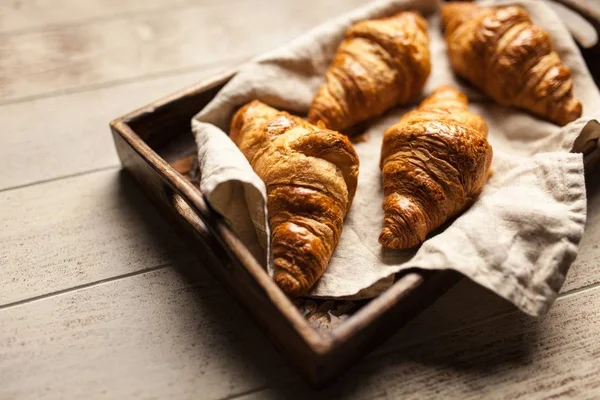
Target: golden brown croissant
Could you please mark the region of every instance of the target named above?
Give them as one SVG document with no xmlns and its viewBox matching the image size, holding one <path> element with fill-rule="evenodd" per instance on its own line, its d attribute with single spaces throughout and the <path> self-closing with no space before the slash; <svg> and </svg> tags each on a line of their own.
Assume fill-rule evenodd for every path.
<svg viewBox="0 0 600 400">
<path fill-rule="evenodd" d="M 442 86 L 420 104 L 418 108 L 404 115 L 398 123 L 388 129 L 384 134 L 380 164 L 384 190 L 384 226 L 378 239 L 384 248 L 405 249 L 415 246 L 424 241 L 427 234 L 468 206 L 481 191 L 488 177 L 492 156 L 492 149 L 487 140 L 487 126 L 483 118 L 468 111 L 467 98 L 460 91 L 448 86 Z"/>
<path fill-rule="evenodd" d="M 455 72 L 482 90 L 500 104 L 506 106 L 510 105 L 525 109 L 560 125 L 564 125 L 580 117 L 582 112 L 581 103 L 572 96 L 573 83 L 569 69 L 563 65 L 558 55 L 553 49 L 551 38 L 547 32 L 533 24 L 525 10 L 517 6 L 490 8 L 464 2 L 453 2 L 442 7 L 442 18 L 446 33 L 450 62 Z"/>
<path fill-rule="evenodd" d="M 274 263 L 274 279 L 284 292 L 293 297 L 305 294 L 323 274 L 341 235 L 343 220 L 349 209 L 357 187 L 358 169 L 358 157 L 347 137 L 337 132 L 319 128 L 298 117 L 276 110 L 256 100 L 244 106 L 234 115 L 231 125 L 231 137 L 246 157 L 257 174 L 265 183 L 267 190 L 267 207 L 269 215 Z"/>
<path fill-rule="evenodd" d="M 340 131 L 380 114 L 400 103 L 405 103 L 420 93 L 431 70 L 426 19 L 413 12 L 401 12 L 391 17 L 360 22 L 351 27 L 340 45 L 326 74 L 326 82 L 322 85 L 313 101 L 308 114 L 309 121 L 315 123 L 323 121 L 328 128 Z"/>
</svg>

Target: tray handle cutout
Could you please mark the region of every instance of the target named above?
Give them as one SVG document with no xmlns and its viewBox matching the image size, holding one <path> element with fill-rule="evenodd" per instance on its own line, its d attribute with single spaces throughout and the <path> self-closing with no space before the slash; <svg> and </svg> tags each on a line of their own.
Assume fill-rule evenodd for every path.
<svg viewBox="0 0 600 400">
<path fill-rule="evenodd" d="M 232 264 L 229 256 L 217 241 L 214 235 L 210 232 L 202 218 L 198 215 L 182 195 L 178 194 L 171 188 L 167 186 L 165 190 L 165 195 L 179 217 L 186 221 L 193 229 L 196 236 L 206 244 L 206 248 L 210 251 L 219 264 L 228 270 L 232 270 Z"/>
</svg>

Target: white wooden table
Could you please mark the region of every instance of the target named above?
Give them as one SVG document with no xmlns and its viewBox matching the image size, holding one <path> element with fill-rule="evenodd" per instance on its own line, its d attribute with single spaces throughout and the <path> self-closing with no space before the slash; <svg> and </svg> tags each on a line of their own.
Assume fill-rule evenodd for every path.
<svg viewBox="0 0 600 400">
<path fill-rule="evenodd" d="M 121 173 L 108 128 L 111 119 L 291 39 L 326 19 L 363 4 L 364 0 L 247 1 L 241 0 L 0 0 L 0 392 L 0 399 L 140 398 L 262 399 L 316 396 L 286 364 L 223 289 L 187 251 L 128 178 Z M 600 226 L 600 179 L 589 184 L 589 218 L 581 252 L 553 309 L 543 320 L 530 319 L 486 291 L 465 281 L 319 396 L 353 398 L 497 397 L 501 398 L 600 397 Z"/>
</svg>

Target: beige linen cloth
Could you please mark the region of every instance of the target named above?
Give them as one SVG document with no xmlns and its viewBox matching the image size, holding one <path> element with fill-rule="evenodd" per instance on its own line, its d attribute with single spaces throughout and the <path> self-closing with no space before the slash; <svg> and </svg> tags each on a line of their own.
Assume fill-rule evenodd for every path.
<svg viewBox="0 0 600 400">
<path fill-rule="evenodd" d="M 476 203 L 459 217 L 435 233 L 418 249 L 407 251 L 383 251 L 378 242 L 383 216 L 381 205 L 383 196 L 378 162 L 383 131 L 396 122 L 410 107 L 396 108 L 372 123 L 366 133 L 366 141 L 355 144 L 360 160 L 359 184 L 353 205 L 346 219 L 341 239 L 327 270 L 311 291 L 310 296 L 330 298 L 366 298 L 375 296 L 391 285 L 396 272 L 410 268 L 429 269 L 453 269 L 508 300 L 528 314 L 541 316 L 552 304 L 577 253 L 586 217 L 586 201 L 582 155 L 570 151 L 586 148 L 592 160 L 599 132 L 600 96 L 580 54 L 569 33 L 551 9 L 539 1 L 497 2 L 493 4 L 522 4 L 529 12 L 534 22 L 548 30 L 564 63 L 571 68 L 576 95 L 583 103 L 585 116 L 562 128 L 515 109 L 498 106 L 479 92 L 455 78 L 449 66 L 439 17 L 437 1 L 388 0 L 374 2 L 315 29 L 286 46 L 259 57 L 247 64 L 192 121 L 197 144 L 202 179 L 200 187 L 210 205 L 226 218 L 255 255 L 271 271 L 270 256 L 263 251 L 269 244 L 265 187 L 241 153 L 226 135 L 232 114 L 240 106 L 253 99 L 259 99 L 274 107 L 305 115 L 339 43 L 352 23 L 363 19 L 390 15 L 403 10 L 417 10 L 428 16 L 432 69 L 423 97 L 441 84 L 454 84 L 469 96 L 472 110 L 484 116 L 489 126 L 489 140 L 494 149 L 493 175 Z"/>
</svg>

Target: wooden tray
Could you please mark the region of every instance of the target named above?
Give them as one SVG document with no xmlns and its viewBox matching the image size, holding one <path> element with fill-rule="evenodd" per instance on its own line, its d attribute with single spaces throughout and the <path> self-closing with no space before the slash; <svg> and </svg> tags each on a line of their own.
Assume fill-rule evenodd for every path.
<svg viewBox="0 0 600 400">
<path fill-rule="evenodd" d="M 252 317 L 283 356 L 314 386 L 322 386 L 330 381 L 376 346 L 380 344 L 417 314 L 436 300 L 459 279 L 459 275 L 453 271 L 413 272 L 399 274 L 393 286 L 374 300 L 361 302 L 300 300 L 293 302 L 284 295 L 220 216 L 210 209 L 197 186 L 171 166 L 184 157 L 195 154 L 195 145 L 190 128 L 191 118 L 213 98 L 235 73 L 235 71 L 212 79 L 158 101 L 113 121 L 111 127 L 117 151 L 125 169 L 130 172 L 163 216 L 198 255 L 202 264 L 208 267 L 238 302 Z M 597 83 L 599 82 L 599 44 L 591 49 L 583 49 L 583 54 Z M 564 4 L 578 12 L 591 22 L 599 32 L 598 16 L 580 7 L 577 0 L 559 0 Z"/>
<path fill-rule="evenodd" d="M 190 128 L 191 117 L 206 105 L 234 74 L 229 73 L 168 97 L 113 121 L 111 127 L 117 151 L 125 169 L 132 174 L 162 215 L 196 252 L 202 264 L 208 267 L 252 317 L 280 352 L 314 387 L 325 384 L 374 347 L 381 343 L 422 310 L 433 302 L 458 280 L 459 275 L 451 271 L 433 272 L 409 272 L 398 276 L 394 285 L 380 296 L 370 301 L 355 302 L 343 301 L 302 301 L 293 302 L 284 295 L 222 218 L 210 209 L 199 189 L 172 167 L 169 163 L 195 152 L 195 145 Z"/>
</svg>

